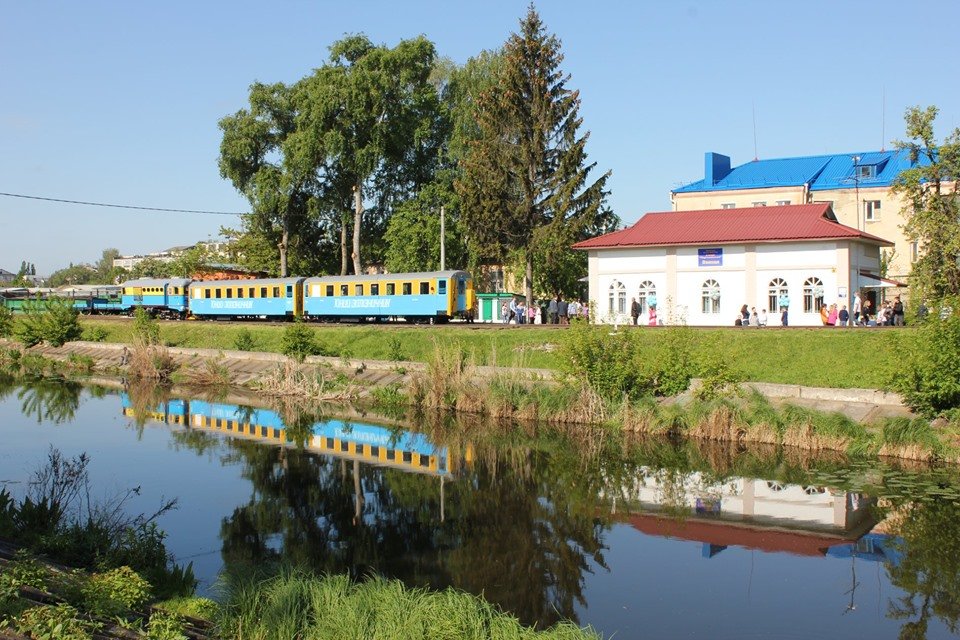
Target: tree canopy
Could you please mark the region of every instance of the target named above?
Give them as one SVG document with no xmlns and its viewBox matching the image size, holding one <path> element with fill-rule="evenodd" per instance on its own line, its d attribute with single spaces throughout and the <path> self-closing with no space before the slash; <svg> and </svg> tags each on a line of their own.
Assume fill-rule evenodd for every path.
<svg viewBox="0 0 960 640">
<path fill-rule="evenodd" d="M 892 189 L 904 198 L 905 204 L 902 212 L 905 220 L 903 228 L 908 238 L 917 243 L 918 255 L 911 276 L 911 284 L 916 294 L 938 300 L 948 296 L 960 296 L 960 204 L 957 192 L 957 178 L 960 174 L 960 129 L 956 129 L 938 145 L 934 135 L 934 123 L 939 110 L 935 106 L 908 108 L 905 116 L 907 140 L 895 142 L 896 148 L 909 150 L 913 166 L 900 173 Z"/>
<path fill-rule="evenodd" d="M 535 260 L 546 274 L 562 275 L 570 269 L 560 269 L 572 259 L 585 262 L 583 257 L 570 256 L 569 244 L 613 227 L 615 219 L 605 205 L 608 172 L 591 181 L 590 175 L 597 163 L 587 163 L 586 144 L 588 134 L 580 135 L 579 93 L 567 87 L 570 77 L 559 68 L 563 58 L 558 37 L 548 34 L 536 10 L 531 5 L 517 32 L 506 41 L 493 84 L 479 95 L 475 106 L 478 137 L 468 143 L 462 177 L 457 184 L 463 203 L 464 223 L 478 252 L 505 262 L 514 254 L 524 266 L 524 289 L 528 302 L 532 302 Z M 548 277 L 545 286 L 571 286 Z"/>
</svg>

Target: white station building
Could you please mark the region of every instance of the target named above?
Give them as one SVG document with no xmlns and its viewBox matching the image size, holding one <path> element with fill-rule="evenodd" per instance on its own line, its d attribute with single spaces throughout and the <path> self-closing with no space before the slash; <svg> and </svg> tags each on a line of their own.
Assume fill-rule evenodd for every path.
<svg viewBox="0 0 960 640">
<path fill-rule="evenodd" d="M 646 213 L 634 226 L 575 244 L 573 248 L 588 252 L 589 299 L 595 306 L 594 322 L 629 324 L 633 297 L 641 304 L 640 324 L 647 324 L 650 306 L 655 307 L 657 324 L 685 324 L 697 326 L 733 326 L 743 304 L 767 312 L 769 326 L 780 325 L 781 303 L 787 301 L 789 326 L 821 326 L 820 306 L 834 304 L 852 309 L 854 291 L 875 302 L 878 288 L 900 284 L 880 277 L 880 249 L 894 243 L 839 223 L 829 203 L 766 207 Z"/>
</svg>

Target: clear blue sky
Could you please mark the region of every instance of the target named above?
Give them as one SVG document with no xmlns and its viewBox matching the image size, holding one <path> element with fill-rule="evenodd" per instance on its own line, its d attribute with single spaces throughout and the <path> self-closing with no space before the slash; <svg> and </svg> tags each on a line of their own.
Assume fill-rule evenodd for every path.
<svg viewBox="0 0 960 640">
<path fill-rule="evenodd" d="M 484 49 L 498 48 L 525 13 L 527 1 L 490 0 L 473 2 L 395 0 L 232 2 L 54 2 L 1 0 L 0 43 L 0 192 L 89 201 L 169 208 L 244 211 L 247 203 L 218 174 L 219 119 L 246 106 L 250 82 L 294 82 L 325 61 L 329 45 L 347 33 L 364 32 L 375 42 L 392 45 L 422 33 L 434 42 L 439 53 L 460 63 Z M 581 91 L 584 128 L 592 132 L 587 151 L 601 170 L 612 169 L 610 204 L 626 223 L 647 211 L 669 209 L 669 189 L 702 177 L 704 151 L 725 152 L 738 165 L 754 157 L 753 108 L 756 112 L 757 151 L 762 158 L 872 150 L 902 135 L 902 113 L 909 104 L 940 106 L 938 137 L 960 125 L 959 89 L 952 72 L 958 49 L 952 27 L 960 16 L 960 3 L 952 1 L 809 1 L 541 2 L 537 6 L 549 30 L 561 37 L 572 87 Z M 42 276 L 69 264 L 97 260 L 103 248 L 116 247 L 123 253 L 147 252 L 217 236 L 221 224 L 236 225 L 236 217 L 127 211 L 0 197 L 0 267 L 15 271 L 23 260 L 33 261 Z M 883 91 L 886 95 L 886 135 L 881 118 Z"/>
</svg>

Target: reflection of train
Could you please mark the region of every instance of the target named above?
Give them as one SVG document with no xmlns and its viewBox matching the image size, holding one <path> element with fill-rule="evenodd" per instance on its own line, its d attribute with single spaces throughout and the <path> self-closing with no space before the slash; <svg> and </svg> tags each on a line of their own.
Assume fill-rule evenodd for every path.
<svg viewBox="0 0 960 640">
<path fill-rule="evenodd" d="M 420 322 L 444 322 L 455 318 L 472 319 L 476 304 L 472 277 L 465 271 L 443 271 L 437 272 L 240 280 L 194 281 L 182 278 L 149 278 L 128 281 L 119 286 L 84 290 L 81 294 L 44 291 L 47 298 L 71 298 L 76 308 L 87 313 L 128 313 L 139 307 L 158 315 L 181 318 L 214 319 L 299 319 L 328 321 L 381 321 L 397 319 Z M 24 300 L 35 299 L 23 288 L 20 296 L 4 295 L 1 302 L 12 310 L 21 310 Z"/>
<path fill-rule="evenodd" d="M 377 425 L 332 419 L 312 425 L 305 447 L 311 451 L 425 474 L 448 476 L 456 471 L 460 461 L 458 456 L 451 456 L 448 447 L 438 447 L 421 434 L 400 430 L 393 430 Z M 284 445 L 292 444 L 292 436 L 279 415 L 272 410 L 240 407 L 236 405 L 195 400 L 173 399 L 150 407 L 139 416 L 168 424 L 206 431 L 215 431 L 229 435 Z M 138 417 L 128 395 L 124 393 L 122 397 L 123 415 L 130 417 Z M 469 460 L 469 450 L 464 460 Z"/>
</svg>

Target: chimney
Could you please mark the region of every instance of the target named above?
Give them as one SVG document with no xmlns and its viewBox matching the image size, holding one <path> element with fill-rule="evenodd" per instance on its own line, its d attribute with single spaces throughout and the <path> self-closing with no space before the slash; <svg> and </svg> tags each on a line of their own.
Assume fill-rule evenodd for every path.
<svg viewBox="0 0 960 640">
<path fill-rule="evenodd" d="M 705 152 L 705 185 L 712 186 L 717 182 L 727 176 L 731 170 L 730 157 L 714 152 Z"/>
</svg>

